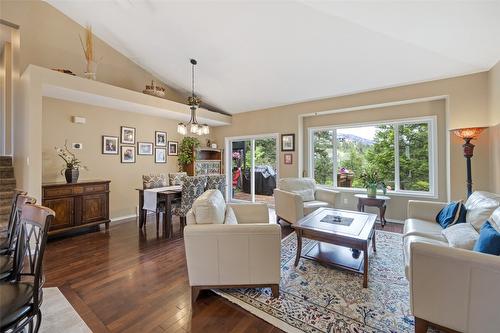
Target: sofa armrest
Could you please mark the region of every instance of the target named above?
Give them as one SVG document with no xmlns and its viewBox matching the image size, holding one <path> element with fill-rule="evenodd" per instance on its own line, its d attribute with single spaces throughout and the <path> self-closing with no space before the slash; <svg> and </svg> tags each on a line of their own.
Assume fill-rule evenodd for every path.
<svg viewBox="0 0 500 333">
<path fill-rule="evenodd" d="M 412 218 L 424 220 L 429 221 L 435 221 L 436 216 L 442 208 L 443 208 L 448 204 L 443 202 L 422 201 L 416 200 L 409 200 L 408 203 L 407 214 L 407 218 Z"/>
<path fill-rule="evenodd" d="M 497 332 L 500 325 L 500 316 L 498 316 L 498 299 L 500 299 L 500 257 L 475 252 L 461 249 L 416 242 L 411 244 L 410 253 L 410 294 L 412 314 L 417 317 L 442 326 L 461 332 Z"/>
<path fill-rule="evenodd" d="M 296 222 L 304 216 L 304 206 L 303 201 L 301 196 L 295 193 L 281 190 L 279 189 L 274 189 L 275 207 L 277 217 L 278 216 L 292 224 Z"/>
<path fill-rule="evenodd" d="M 265 223 L 269 223 L 269 209 L 266 203 L 251 203 L 249 204 L 228 204 L 233 210 L 235 214 L 238 224 L 244 224 Z"/>
<path fill-rule="evenodd" d="M 316 188 L 315 193 L 315 199 L 321 201 L 326 202 L 333 207 L 335 206 L 335 200 L 336 196 L 339 192 L 334 190 L 323 188 Z"/>
<path fill-rule="evenodd" d="M 259 284 L 279 284 L 280 274 L 281 228 L 276 224 L 259 224 L 227 225 L 212 224 L 208 225 L 187 225 L 184 230 L 184 239 L 190 286 L 240 285 Z"/>
</svg>

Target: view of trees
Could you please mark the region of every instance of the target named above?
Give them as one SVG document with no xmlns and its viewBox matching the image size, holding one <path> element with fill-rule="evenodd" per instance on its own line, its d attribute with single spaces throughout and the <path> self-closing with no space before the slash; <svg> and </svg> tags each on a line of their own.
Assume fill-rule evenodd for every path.
<svg viewBox="0 0 500 333">
<path fill-rule="evenodd" d="M 365 168 L 375 168 L 382 177 L 386 185 L 395 188 L 395 149 L 394 145 L 395 131 L 395 125 L 380 125 L 348 130 L 354 134 L 357 130 L 370 132 L 374 133 L 371 139 L 366 139 L 366 133 L 359 132 L 359 136 L 339 130 L 336 131 L 337 171 L 338 186 L 349 186 L 359 188 L 363 187 L 359 176 Z M 429 191 L 428 127 L 428 123 L 418 123 L 416 124 L 404 124 L 396 126 L 399 134 L 398 146 L 399 150 L 399 164 L 400 190 Z M 333 159 L 333 138 L 335 133 L 332 129 L 314 132 L 314 158 L 315 178 L 318 183 L 328 185 L 333 185 L 334 166 Z M 341 172 L 352 176 L 352 183 L 339 183 Z"/>
</svg>

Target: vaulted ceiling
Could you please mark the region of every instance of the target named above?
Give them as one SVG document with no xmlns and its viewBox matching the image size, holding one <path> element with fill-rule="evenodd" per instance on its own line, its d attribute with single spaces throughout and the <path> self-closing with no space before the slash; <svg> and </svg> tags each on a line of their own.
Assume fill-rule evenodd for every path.
<svg viewBox="0 0 500 333">
<path fill-rule="evenodd" d="M 52 5 L 82 25 L 91 24 L 96 35 L 128 57 L 175 88 L 186 91 L 190 89 L 190 58 L 198 59 L 197 78 L 197 91 L 208 104 L 231 114 L 293 103 L 489 70 L 500 58 L 500 1 L 426 1 L 365 1 L 361 2 L 293 1 L 140 1 L 126 0 L 88 1 L 46 0 Z"/>
</svg>

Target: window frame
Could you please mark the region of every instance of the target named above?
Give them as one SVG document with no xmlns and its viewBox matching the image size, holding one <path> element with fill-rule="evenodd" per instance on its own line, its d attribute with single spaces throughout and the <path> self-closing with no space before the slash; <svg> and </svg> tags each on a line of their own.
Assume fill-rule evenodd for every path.
<svg viewBox="0 0 500 333">
<path fill-rule="evenodd" d="M 337 147 L 336 139 L 338 129 L 372 126 L 389 125 L 394 126 L 394 134 L 395 178 L 395 189 L 387 192 L 389 194 L 399 196 L 420 197 L 437 198 L 438 190 L 438 148 L 437 141 L 438 137 L 437 132 L 437 116 L 429 116 L 365 122 L 334 125 L 317 126 L 308 128 L 309 155 L 309 161 L 308 166 L 309 170 L 308 174 L 310 178 L 315 178 L 314 143 L 314 133 L 318 131 L 325 131 L 329 130 L 333 131 L 333 168 L 334 172 L 333 176 L 333 186 L 318 184 L 319 187 L 330 188 L 342 192 L 362 193 L 367 189 L 359 188 L 338 187 L 336 173 L 338 168 Z M 429 167 L 429 191 L 422 191 L 400 190 L 400 184 L 399 127 L 401 125 L 412 124 L 427 123 L 428 129 L 428 145 L 429 149 L 428 153 Z"/>
</svg>

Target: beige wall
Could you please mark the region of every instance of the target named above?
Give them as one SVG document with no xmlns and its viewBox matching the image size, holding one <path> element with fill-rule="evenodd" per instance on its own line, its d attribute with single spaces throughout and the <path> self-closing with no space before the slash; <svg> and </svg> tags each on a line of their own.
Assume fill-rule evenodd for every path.
<svg viewBox="0 0 500 333">
<path fill-rule="evenodd" d="M 70 70 L 79 76 L 83 76 L 85 64 L 79 37 L 84 37 L 84 29 L 78 24 L 47 3 L 39 0 L 20 1 L 16 0 L 0 0 L 0 17 L 20 26 L 21 42 L 20 66 L 21 74 L 28 65 L 32 64 L 48 68 L 62 68 Z M 146 84 L 150 82 L 153 76 L 98 38 L 95 38 L 95 51 L 97 60 L 102 58 L 97 71 L 97 80 L 117 86 L 137 91 L 142 91 Z M 166 98 L 179 102 L 185 102 L 185 98 L 169 87 Z"/>
<path fill-rule="evenodd" d="M 500 193 L 500 61 L 489 71 L 489 96 L 490 118 L 490 124 L 493 126 L 489 129 L 490 153 L 490 177 L 491 181 L 490 190 L 496 193 Z"/>
<path fill-rule="evenodd" d="M 106 179 L 111 180 L 110 207 L 110 215 L 112 219 L 135 214 L 138 198 L 135 188 L 142 187 L 141 174 L 178 172 L 177 156 L 168 156 L 166 164 L 154 164 L 154 155 L 137 155 L 135 164 L 121 164 L 119 155 L 101 155 L 101 135 L 120 136 L 120 126 L 136 127 L 136 141 L 147 142 L 154 142 L 154 134 L 155 130 L 167 131 L 168 141 L 181 141 L 182 137 L 176 133 L 176 121 L 163 118 L 91 106 L 49 98 L 43 98 L 43 104 L 42 154 L 43 164 L 42 176 L 43 182 L 64 181 L 64 177 L 59 172 L 64 165 L 62 161 L 55 152 L 54 147 L 64 145 L 65 139 L 69 143 L 82 143 L 83 150 L 72 150 L 89 170 L 80 172 L 80 179 Z M 86 124 L 76 124 L 71 122 L 71 116 L 80 116 L 86 118 Z M 207 141 L 203 137 L 199 139 L 203 144 Z"/>
<path fill-rule="evenodd" d="M 476 74 L 373 91 L 345 96 L 283 106 L 233 115 L 233 125 L 214 128 L 214 136 L 219 144 L 224 144 L 224 137 L 265 133 L 299 133 L 299 123 L 299 115 L 311 114 L 318 112 L 373 105 L 439 96 L 447 96 L 446 109 L 448 123 L 444 126 L 441 120 L 438 126 L 449 129 L 470 126 L 487 126 L 490 122 L 490 118 L 488 106 L 488 72 Z M 447 135 L 450 142 L 450 163 L 451 167 L 450 176 L 450 189 L 451 199 L 462 199 L 465 195 L 465 162 L 461 145 L 461 140 L 451 135 Z M 473 164 L 473 173 L 474 185 L 476 189 L 489 189 L 489 162 L 490 146 L 488 138 L 488 130 L 478 141 Z M 294 165 L 283 165 L 283 153 L 280 157 L 280 165 L 281 177 L 294 177 L 298 175 L 297 149 L 294 154 Z M 358 118 L 352 116 L 352 111 L 343 115 L 352 118 L 352 122 L 360 122 Z M 418 112 L 411 116 L 420 116 Z M 308 156 L 305 150 L 303 156 Z M 442 139 L 438 144 L 443 145 Z"/>
</svg>

